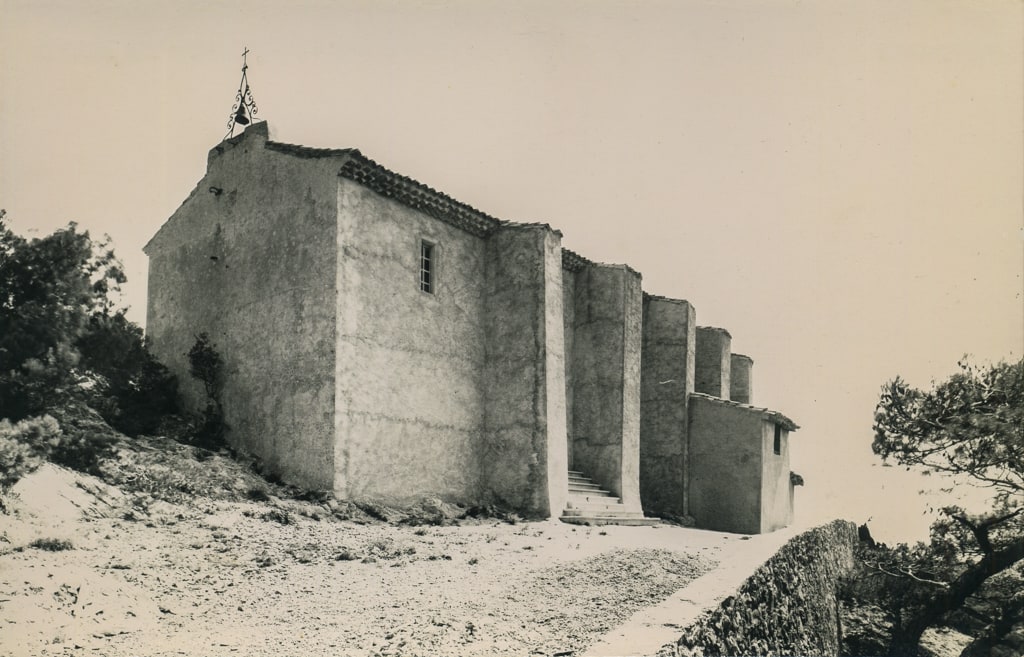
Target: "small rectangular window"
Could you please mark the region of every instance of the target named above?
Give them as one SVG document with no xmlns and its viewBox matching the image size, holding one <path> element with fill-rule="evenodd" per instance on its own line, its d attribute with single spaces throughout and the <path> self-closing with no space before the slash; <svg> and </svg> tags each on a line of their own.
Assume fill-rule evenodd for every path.
<svg viewBox="0 0 1024 657">
<path fill-rule="evenodd" d="M 421 241 L 420 262 L 420 290 L 432 294 L 434 291 L 434 275 L 435 271 L 434 252 L 434 245 L 425 241 Z"/>
<path fill-rule="evenodd" d="M 781 455 L 782 431 L 782 427 L 778 424 L 774 424 L 774 442 L 773 446 L 774 450 L 774 454 Z"/>
</svg>

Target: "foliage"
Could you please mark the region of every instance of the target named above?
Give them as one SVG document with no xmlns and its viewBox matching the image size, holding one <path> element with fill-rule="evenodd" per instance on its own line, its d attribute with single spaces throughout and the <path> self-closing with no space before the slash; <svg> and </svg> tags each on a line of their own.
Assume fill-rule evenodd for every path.
<svg viewBox="0 0 1024 657">
<path fill-rule="evenodd" d="M 82 472 L 97 475 L 102 474 L 100 465 L 114 454 L 118 437 L 96 413 L 80 402 L 71 402 L 53 410 L 53 415 L 23 419 L 16 423 L 0 418 L 0 493 L 4 492 L 25 476 L 30 474 L 47 461 Z"/>
<path fill-rule="evenodd" d="M 0 363 L 0 408 L 6 417 L 16 420 L 38 413 L 61 398 L 75 382 L 75 370 L 81 356 L 75 344 L 86 332 L 91 317 L 110 313 L 114 306 L 111 297 L 126 279 L 108 241 L 94 242 L 87 232 L 79 232 L 74 222 L 46 237 L 27 240 L 14 234 L 7 226 L 4 213 L 0 211 Z"/>
<path fill-rule="evenodd" d="M 27 419 L 13 424 L 5 419 L 0 419 L 0 491 L 7 490 L 23 477 L 38 469 L 58 442 L 61 431 L 57 421 L 49 416 Z"/>
<path fill-rule="evenodd" d="M 73 549 L 73 545 L 71 541 L 66 539 L 46 538 L 39 538 L 32 541 L 28 546 L 32 548 L 53 552 L 64 551 Z"/>
<path fill-rule="evenodd" d="M 217 351 L 208 334 L 204 332 L 196 336 L 196 341 L 187 354 L 190 366 L 190 374 L 203 384 L 208 400 L 212 403 L 219 403 L 220 394 L 222 386 L 222 376 L 223 360 Z"/>
<path fill-rule="evenodd" d="M 201 424 L 195 435 L 195 444 L 211 449 L 217 449 L 224 446 L 227 427 L 223 418 L 223 409 L 221 401 L 223 360 L 207 334 L 203 332 L 196 337 L 196 341 L 190 349 L 187 355 L 190 367 L 190 374 L 203 384 L 207 399 Z"/>
<path fill-rule="evenodd" d="M 81 472 L 98 476 L 102 475 L 101 465 L 113 456 L 119 441 L 119 436 L 97 412 L 80 400 L 70 400 L 50 410 L 62 429 L 47 459 L 56 464 Z"/>
<path fill-rule="evenodd" d="M 988 595 L 991 626 L 989 634 L 1007 626 L 1004 611 L 1018 608 L 1000 587 L 1008 572 L 1024 559 L 1024 378 L 1024 362 L 1000 363 L 984 368 L 960 362 L 960 371 L 927 391 L 912 388 L 898 377 L 883 387 L 875 416 L 873 449 L 883 460 L 930 473 L 943 473 L 991 490 L 993 502 L 985 513 L 972 514 L 957 506 L 945 506 L 942 518 L 933 525 L 929 544 L 869 547 L 861 556 L 867 573 L 864 590 L 885 610 L 893 626 L 889 655 L 915 654 L 923 631 L 941 622 L 948 622 L 958 610 L 979 607 L 979 600 Z"/>
<path fill-rule="evenodd" d="M 938 472 L 968 476 L 976 482 L 991 487 L 1001 499 L 1024 494 L 1024 362 L 1002 363 L 983 369 L 969 364 L 964 360 L 959 363 L 960 371 L 928 392 L 912 388 L 898 377 L 884 386 L 875 417 L 873 451 L 885 460 L 892 460 L 904 466 L 923 468 L 925 472 Z"/>
<path fill-rule="evenodd" d="M 125 317 L 123 311 L 112 314 L 94 315 L 90 320 L 88 329 L 77 344 L 82 355 L 81 367 L 97 375 L 98 381 L 90 402 L 111 426 L 130 436 L 155 433 L 164 418 L 178 412 L 178 380 L 146 350 L 141 329 Z"/>
<path fill-rule="evenodd" d="M 45 237 L 29 240 L 14 234 L 6 225 L 4 212 L 0 209 L 0 415 L 16 421 L 82 401 L 98 411 L 110 425 L 131 436 L 155 431 L 164 417 L 177 411 L 177 381 L 145 348 L 141 329 L 129 321 L 115 302 L 120 285 L 126 281 L 121 265 L 109 245 L 109 238 L 96 242 L 73 223 Z M 57 458 L 95 470 L 95 460 L 85 454 L 102 441 L 93 436 L 76 435 L 64 425 L 65 440 L 54 453 Z"/>
</svg>

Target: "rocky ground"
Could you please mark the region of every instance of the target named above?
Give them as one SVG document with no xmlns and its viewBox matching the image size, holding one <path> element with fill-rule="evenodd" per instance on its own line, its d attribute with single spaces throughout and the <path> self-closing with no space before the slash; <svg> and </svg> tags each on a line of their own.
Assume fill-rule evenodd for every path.
<svg viewBox="0 0 1024 657">
<path fill-rule="evenodd" d="M 841 609 L 843 626 L 845 654 L 856 655 L 882 655 L 886 653 L 890 637 L 890 625 L 879 608 L 867 605 L 855 606 L 844 604 Z M 922 637 L 920 648 L 920 657 L 958 657 L 973 638 L 946 626 L 927 630 Z M 996 653 L 992 657 L 1015 657 L 1015 653 Z"/>
<path fill-rule="evenodd" d="M 0 522 L 0 655 L 574 655 L 641 608 L 661 601 L 713 566 L 719 549 L 742 538 L 675 527 L 576 527 L 555 521 L 511 523 L 491 518 L 448 521 L 447 525 L 395 526 L 336 505 L 278 497 L 279 490 L 237 469 L 227 456 L 216 456 L 204 463 L 167 463 L 161 450 L 125 453 L 117 467 L 122 486 L 48 465 L 19 483 Z"/>
</svg>

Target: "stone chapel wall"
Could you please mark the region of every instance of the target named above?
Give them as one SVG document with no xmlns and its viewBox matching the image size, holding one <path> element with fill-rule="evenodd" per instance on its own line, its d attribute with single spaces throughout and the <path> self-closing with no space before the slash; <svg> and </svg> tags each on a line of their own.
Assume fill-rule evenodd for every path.
<svg viewBox="0 0 1024 657">
<path fill-rule="evenodd" d="M 725 329 L 709 327 L 697 327 L 696 350 L 695 388 L 696 392 L 706 394 L 724 399 L 730 399 L 731 349 L 731 336 Z"/>
<path fill-rule="evenodd" d="M 150 259 L 147 331 L 155 355 L 178 376 L 188 408 L 198 412 L 205 404 L 201 387 L 190 375 L 186 355 L 200 332 L 207 332 L 224 361 L 223 402 L 230 444 L 259 457 L 268 471 L 307 488 L 331 489 L 333 479 L 334 345 L 334 277 L 335 247 L 335 160 L 301 160 L 265 150 L 266 123 L 259 123 L 211 150 L 206 174 L 193 192 L 145 248 Z"/>
<path fill-rule="evenodd" d="M 770 532 L 791 525 L 793 518 L 793 487 L 790 482 L 789 431 L 774 422 L 765 420 L 763 427 L 762 451 L 764 455 L 763 462 L 761 501 L 761 532 Z M 779 454 L 774 451 L 776 431 L 779 435 Z"/>
<path fill-rule="evenodd" d="M 685 301 L 645 295 L 643 303 L 643 326 L 641 392 L 640 486 L 644 512 L 682 516 L 687 515 L 688 439 L 688 396 L 694 391 L 696 326 L 694 307 Z"/>
<path fill-rule="evenodd" d="M 763 464 L 763 415 L 761 410 L 741 406 L 702 394 L 695 394 L 690 397 L 689 422 L 690 461 L 689 500 L 689 512 L 699 528 L 750 534 L 762 532 L 761 502 Z"/>
<path fill-rule="evenodd" d="M 730 389 L 729 400 L 751 405 L 753 396 L 752 375 L 753 360 L 749 357 L 741 354 L 731 354 L 730 361 Z"/>
<path fill-rule="evenodd" d="M 199 384 L 189 377 L 186 353 L 199 332 L 207 332 L 225 360 L 224 406 L 232 444 L 259 457 L 267 470 L 306 488 L 333 490 L 338 497 L 401 504 L 432 496 L 467 504 L 495 502 L 538 516 L 557 516 L 566 505 L 569 465 L 618 495 L 629 510 L 658 513 L 695 516 L 700 527 L 755 533 L 787 524 L 793 511 L 787 452 L 774 461 L 762 409 L 741 408 L 727 400 L 750 403 L 752 360 L 731 352 L 731 336 L 723 329 L 696 327 L 694 309 L 685 301 L 643 295 L 640 274 L 624 265 L 600 265 L 561 249 L 561 234 L 545 225 L 501 222 L 379 167 L 356 152 L 312 149 L 268 142 L 265 122 L 211 149 L 207 175 L 146 248 L 151 261 L 148 331 L 155 352 L 179 377 L 189 407 L 199 411 L 204 402 Z M 432 246 L 433 290 L 419 286 L 421 244 Z M 382 179 L 411 191 L 414 209 L 374 183 Z M 349 178 L 353 165 L 369 172 L 365 178 Z M 445 203 L 456 215 L 436 214 Z"/>
<path fill-rule="evenodd" d="M 566 406 L 567 448 L 567 463 L 570 470 L 575 469 L 573 460 L 572 449 L 574 418 L 574 388 L 575 382 L 573 365 L 574 361 L 575 335 L 575 285 L 576 273 L 563 268 L 562 275 L 563 303 L 563 329 L 565 376 Z"/>
<path fill-rule="evenodd" d="M 485 411 L 484 376 L 486 358 L 485 259 L 486 241 L 383 196 L 348 179 L 331 176 L 337 183 L 339 224 L 338 229 L 337 301 L 330 304 L 337 316 L 336 493 L 343 498 L 376 500 L 400 504 L 431 496 L 462 503 L 478 503 L 482 494 L 482 441 Z M 434 289 L 430 293 L 420 290 L 420 252 L 423 240 L 433 245 Z"/>
<path fill-rule="evenodd" d="M 640 510 L 639 487 L 640 396 L 642 322 L 642 296 L 639 274 L 625 266 L 591 264 L 576 274 L 573 351 L 573 398 L 572 459 L 574 467 L 622 499 L 622 503 L 636 510 Z"/>
<path fill-rule="evenodd" d="M 565 505 L 567 494 L 565 358 L 563 335 L 563 298 L 560 235 L 544 225 L 513 225 L 500 228 L 487 240 L 486 307 L 485 320 L 487 347 L 484 375 L 485 418 L 482 467 L 487 495 L 497 502 L 519 508 L 532 515 L 547 517 L 559 514 Z"/>
</svg>

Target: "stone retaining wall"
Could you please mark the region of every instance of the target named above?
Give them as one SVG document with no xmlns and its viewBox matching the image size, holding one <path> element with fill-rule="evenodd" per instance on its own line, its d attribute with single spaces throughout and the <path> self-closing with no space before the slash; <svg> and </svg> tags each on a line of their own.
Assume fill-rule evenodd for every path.
<svg viewBox="0 0 1024 657">
<path fill-rule="evenodd" d="M 675 645 L 666 646 L 658 655 L 686 657 L 733 655 L 836 655 L 840 653 L 841 633 L 837 596 L 839 580 L 854 567 L 853 552 L 857 539 L 856 525 L 847 521 L 837 520 L 794 537 L 763 565 L 730 597 L 687 629 Z"/>
</svg>

